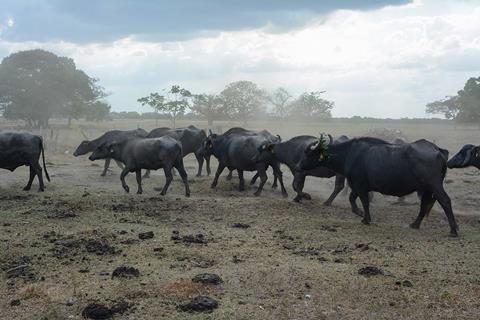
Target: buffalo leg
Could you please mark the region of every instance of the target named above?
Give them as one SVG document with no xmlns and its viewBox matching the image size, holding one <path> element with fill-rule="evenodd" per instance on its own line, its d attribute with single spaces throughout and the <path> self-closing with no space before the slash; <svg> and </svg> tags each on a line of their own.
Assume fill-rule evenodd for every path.
<svg viewBox="0 0 480 320">
<path fill-rule="evenodd" d="M 124 166 L 120 161 L 114 160 L 118 167 L 123 170 L 124 168 Z"/>
<path fill-rule="evenodd" d="M 27 184 L 23 189 L 25 191 L 27 191 L 31 189 L 31 186 L 34 179 L 36 175 L 37 174 L 35 169 L 34 169 L 33 165 L 30 165 L 29 168 L 30 173 L 29 178 L 29 180 Z"/>
<path fill-rule="evenodd" d="M 199 155 L 195 154 L 196 160 L 197 158 L 198 166 L 198 171 L 196 176 L 199 177 L 202 175 L 202 171 L 204 159 L 202 155 Z"/>
<path fill-rule="evenodd" d="M 42 167 L 38 164 L 36 164 L 34 168 L 36 172 L 37 177 L 39 182 L 39 190 L 37 191 L 43 192 L 45 188 L 44 181 L 43 182 Z"/>
<path fill-rule="evenodd" d="M 447 217 L 450 227 L 450 235 L 455 237 L 458 236 L 457 229 L 458 231 L 458 226 L 456 223 L 452 210 L 450 197 L 448 195 L 444 190 L 442 186 L 441 185 L 438 189 L 433 192 L 433 195 L 437 201 L 438 201 L 445 213 Z"/>
<path fill-rule="evenodd" d="M 258 171 L 252 178 L 250 182 L 250 185 L 254 185 L 259 176 Z"/>
<path fill-rule="evenodd" d="M 150 170 L 147 169 L 144 175 L 143 174 L 143 178 L 146 178 L 144 179 L 149 178 L 150 178 Z"/>
<path fill-rule="evenodd" d="M 283 181 L 283 174 L 281 170 L 280 171 L 280 167 L 277 162 L 276 164 L 272 164 L 272 168 L 274 173 L 274 180 L 275 178 L 274 186 L 276 181 L 278 178 L 279 183 L 280 183 L 282 195 L 284 198 L 289 196 L 285 188 Z"/>
<path fill-rule="evenodd" d="M 102 173 L 101 176 L 105 176 L 109 167 L 111 159 L 110 158 L 107 158 L 106 160 L 105 158 L 104 169 Z"/>
<path fill-rule="evenodd" d="M 329 198 L 324 202 L 324 205 L 329 206 L 330 206 L 333 201 L 340 192 L 344 189 L 345 183 L 345 177 L 341 175 L 336 175 L 335 178 L 335 186 L 333 191 Z"/>
<path fill-rule="evenodd" d="M 311 200 L 311 196 L 307 193 L 303 192 L 304 185 L 306 176 L 302 173 L 295 173 L 294 175 L 294 179 L 292 183 L 293 190 L 297 192 L 297 196 L 293 199 L 296 202 L 300 202 L 302 198 L 307 200 Z"/>
<path fill-rule="evenodd" d="M 260 196 L 264 186 L 268 178 L 266 172 L 265 168 L 266 167 L 263 166 L 259 167 L 257 171 L 258 171 L 260 179 L 260 183 L 258 188 L 256 192 L 253 194 L 256 196 Z"/>
<path fill-rule="evenodd" d="M 208 175 L 212 174 L 211 173 L 210 162 L 210 156 L 206 156 L 208 157 L 205 157 L 206 166 L 207 174 Z"/>
<path fill-rule="evenodd" d="M 129 193 L 129 188 L 125 181 L 125 177 L 129 172 L 130 171 L 126 168 L 124 168 L 121 173 L 120 178 L 122 186 L 127 193 Z"/>
<path fill-rule="evenodd" d="M 166 181 L 164 186 L 160 194 L 163 196 L 164 195 L 165 195 L 172 180 L 173 180 L 172 167 L 164 167 L 164 172 L 166 179 Z"/>
<path fill-rule="evenodd" d="M 239 178 L 239 191 L 244 191 L 245 189 L 245 188 L 244 171 L 242 170 L 237 169 L 238 174 Z"/>
<path fill-rule="evenodd" d="M 183 159 L 179 159 L 181 160 L 176 164 L 175 163 L 175 167 L 178 171 L 182 179 L 183 183 L 185 187 L 185 196 L 188 197 L 190 196 L 190 191 L 188 181 L 188 177 L 185 168 L 184 169 Z"/>
<path fill-rule="evenodd" d="M 233 174 L 233 170 L 230 170 L 228 176 L 227 174 L 226 180 L 228 181 L 232 180 Z"/>
<path fill-rule="evenodd" d="M 419 229 L 421 223 L 424 217 L 429 213 L 433 206 L 436 200 L 433 198 L 431 193 L 427 192 L 426 192 L 422 195 L 421 202 L 420 211 L 416 219 L 413 223 L 410 224 L 410 227 L 415 229 Z"/>
<path fill-rule="evenodd" d="M 358 196 L 353 190 L 350 193 L 349 197 L 349 201 L 351 205 L 352 212 L 359 216 L 363 217 L 364 216 L 363 213 L 358 207 L 356 203 L 356 200 Z"/>
<path fill-rule="evenodd" d="M 369 204 L 370 204 L 368 191 L 359 195 L 364 211 L 364 216 L 362 220 L 362 223 L 367 225 L 370 224 L 371 220 L 369 209 Z"/>
<path fill-rule="evenodd" d="M 211 185 L 211 188 L 215 188 L 216 187 L 218 183 L 218 179 L 221 174 L 225 168 L 226 167 L 224 163 L 219 162 L 215 176 L 213 181 Z M 231 171 L 230 172 L 231 174 Z"/>
<path fill-rule="evenodd" d="M 272 185 L 272 188 L 275 189 L 278 187 L 278 177 L 275 169 L 272 164 L 272 168 L 274 177 L 274 181 Z M 278 170 L 280 170 L 279 167 Z M 281 174 L 281 171 L 280 172 Z M 282 192 L 283 194 L 283 191 Z"/>
<path fill-rule="evenodd" d="M 143 193 L 142 184 L 142 179 L 141 170 L 139 169 L 140 170 L 136 170 L 136 179 L 138 187 L 137 192 L 137 194 L 141 194 Z"/>
</svg>

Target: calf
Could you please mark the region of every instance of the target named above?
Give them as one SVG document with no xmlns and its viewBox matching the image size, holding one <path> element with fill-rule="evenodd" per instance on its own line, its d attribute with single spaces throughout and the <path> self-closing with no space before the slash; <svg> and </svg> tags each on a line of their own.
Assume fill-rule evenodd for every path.
<svg viewBox="0 0 480 320">
<path fill-rule="evenodd" d="M 93 161 L 99 159 L 111 158 L 124 164 L 124 168 L 121 173 L 120 178 L 123 187 L 128 194 L 129 188 L 125 181 L 125 176 L 130 172 L 135 172 L 138 186 L 137 194 L 143 193 L 141 182 L 142 182 L 141 169 L 157 170 L 163 168 L 165 173 L 166 181 L 160 195 L 165 195 L 173 178 L 172 171 L 173 167 L 177 169 L 185 186 L 185 196 L 191 196 L 187 179 L 187 174 L 184 168 L 182 153 L 182 148 L 180 142 L 168 136 L 158 138 L 133 138 L 119 142 L 106 142 L 99 146 L 91 155 L 89 159 Z"/>
<path fill-rule="evenodd" d="M 101 136 L 93 140 L 86 140 L 82 141 L 73 154 L 75 157 L 89 153 L 94 151 L 101 145 L 107 142 L 117 142 L 134 137 L 144 137 L 148 134 L 144 129 L 138 128 L 139 129 L 125 131 L 117 130 L 108 131 Z M 110 164 L 111 158 L 105 158 L 104 170 L 100 176 L 105 176 Z M 123 170 L 123 166 L 120 162 L 116 161 L 117 165 Z"/>
<path fill-rule="evenodd" d="M 394 144 L 375 138 L 358 138 L 337 144 L 331 143 L 327 145 L 322 136 L 318 141 L 314 142 L 306 150 L 298 166 L 303 170 L 311 170 L 319 166 L 326 167 L 346 177 L 351 188 L 350 201 L 353 213 L 362 214 L 356 204 L 356 198 L 360 197 L 364 211 L 362 223 L 370 224 L 369 199 L 368 195 L 369 191 L 375 191 L 383 194 L 401 197 L 416 191 L 421 195 L 421 206 L 417 219 L 411 224 L 411 228 L 419 228 L 422 220 L 430 211 L 435 201 L 439 202 L 447 217 L 450 227 L 451 236 L 457 236 L 457 226 L 451 206 L 451 201 L 443 186 L 447 165 L 448 152 L 425 140 L 419 140 L 412 143 Z"/>
<path fill-rule="evenodd" d="M 29 181 L 23 190 L 30 190 L 33 181 L 36 175 L 38 177 L 39 185 L 39 191 L 44 191 L 45 188 L 42 173 L 42 168 L 39 162 L 40 154 L 42 155 L 43 166 L 47 180 L 50 181 L 45 162 L 43 142 L 41 137 L 27 132 L 0 132 L 0 168 L 9 170 L 13 172 L 17 167 L 25 165 L 29 166 L 30 172 Z"/>
</svg>

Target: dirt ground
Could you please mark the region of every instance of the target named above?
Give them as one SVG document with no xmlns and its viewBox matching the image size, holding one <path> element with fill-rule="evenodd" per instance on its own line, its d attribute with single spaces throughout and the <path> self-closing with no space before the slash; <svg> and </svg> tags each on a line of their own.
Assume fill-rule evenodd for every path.
<svg viewBox="0 0 480 320">
<path fill-rule="evenodd" d="M 153 188 L 164 184 L 163 172 L 157 172 L 144 182 L 144 195 L 126 194 L 120 186 L 118 167 L 113 163 L 107 177 L 100 177 L 103 161 L 91 162 L 86 157 L 72 158 L 73 148 L 83 139 L 78 129 L 60 133 L 60 142 L 47 150 L 47 167 L 52 179 L 44 193 L 36 193 L 37 180 L 29 193 L 22 190 L 28 178 L 28 168 L 19 168 L 13 173 L 0 171 L 0 319 L 81 319 L 84 308 L 90 303 L 99 303 L 109 307 L 121 305 L 113 319 L 478 319 L 480 312 L 480 216 L 478 210 L 480 178 L 478 169 L 450 170 L 445 182 L 460 229 L 460 238 L 451 238 L 444 213 L 437 205 L 418 231 L 408 227 L 418 214 L 419 202 L 415 195 L 408 196 L 405 204 L 398 204 L 397 199 L 376 194 L 371 207 L 373 223 L 369 226 L 361 225 L 359 217 L 352 214 L 344 194 L 339 195 L 330 208 L 321 205 L 333 188 L 333 179 L 308 178 L 305 188 L 314 198 L 299 204 L 292 202 L 291 174 L 283 167 L 289 198 L 283 199 L 279 191 L 271 188 L 270 179 L 261 197 L 253 196 L 254 186 L 241 193 L 237 191 L 238 180 L 227 181 L 222 177 L 216 190 L 210 189 L 211 176 L 195 177 L 196 163 L 192 155 L 185 158 L 192 195 L 185 199 L 182 183 L 177 175 L 167 195 L 162 197 Z M 397 127 L 412 140 L 424 137 L 455 153 L 463 143 L 474 143 L 480 131 L 445 127 L 389 124 L 384 127 Z M 288 127 L 283 124 L 256 124 L 254 128 L 266 128 L 287 138 L 302 133 L 317 134 L 322 131 L 353 136 L 364 133 L 371 125 L 346 126 L 323 124 L 321 131 L 317 125 Z M 218 301 L 218 308 L 210 313 L 180 311 L 178 306 L 199 295 L 208 296 Z M 150 130 L 155 123 L 117 122 L 99 126 L 85 124 L 82 131 L 92 137 L 109 128 L 143 127 Z M 217 285 L 192 282 L 192 278 L 202 272 L 220 275 L 223 282 Z M 114 277 L 119 266 L 135 267 L 139 272 L 129 277 Z M 132 191 L 137 191 L 134 173 L 126 177 Z M 140 239 L 138 234 L 152 231 L 153 238 Z M 360 270 L 371 271 L 366 276 Z M 225 128 L 233 124 L 222 123 Z"/>
</svg>

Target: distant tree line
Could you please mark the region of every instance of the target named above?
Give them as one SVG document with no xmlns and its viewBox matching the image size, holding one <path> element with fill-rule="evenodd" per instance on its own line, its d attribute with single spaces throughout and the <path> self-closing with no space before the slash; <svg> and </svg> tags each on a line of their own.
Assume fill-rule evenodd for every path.
<svg viewBox="0 0 480 320">
<path fill-rule="evenodd" d="M 100 121 L 114 118 L 137 119 L 141 118 L 172 119 L 174 128 L 179 117 L 185 118 L 203 117 L 211 127 L 215 120 L 237 120 L 246 125 L 249 120 L 261 117 L 311 119 L 330 119 L 334 103 L 321 97 L 323 92 L 317 91 L 303 93 L 296 97 L 282 87 L 270 93 L 251 81 L 237 81 L 229 84 L 219 93 L 202 93 L 196 94 L 176 84 L 160 92 L 154 92 L 138 99 L 139 103 L 153 107 L 153 112 L 140 115 L 135 112 L 110 113 L 112 107 L 106 102 L 107 92 L 98 84 L 99 80 L 88 75 L 83 71 L 77 68 L 72 58 L 60 57 L 48 51 L 37 49 L 14 53 L 3 59 L 0 65 L 0 113 L 4 118 L 14 120 L 24 120 L 28 126 L 34 128 L 47 127 L 51 118 L 66 118 L 69 125 L 73 119 L 85 119 L 89 121 Z"/>
<path fill-rule="evenodd" d="M 56 117 L 68 119 L 68 124 L 73 119 L 84 118 L 91 121 L 98 121 L 108 119 L 111 106 L 104 100 L 107 95 L 102 87 L 98 85 L 98 79 L 89 76 L 83 71 L 77 68 L 72 58 L 60 57 L 48 51 L 38 49 L 18 52 L 3 59 L 0 65 L 0 111 L 5 118 L 15 120 L 24 120 L 28 126 L 38 128 L 48 126 L 49 119 Z"/>
<path fill-rule="evenodd" d="M 432 114 L 442 114 L 446 119 L 450 119 L 460 123 L 473 123 L 480 124 L 480 77 L 477 78 L 473 77 L 468 79 L 463 89 L 457 92 L 457 95 L 452 96 L 448 96 L 443 99 L 431 102 L 426 105 L 426 112 Z"/>
<path fill-rule="evenodd" d="M 210 127 L 215 120 L 233 119 L 241 121 L 245 126 L 250 119 L 258 117 L 274 116 L 275 118 L 318 119 L 331 119 L 331 111 L 334 106 L 334 102 L 321 98 L 322 91 L 305 92 L 294 98 L 285 88 L 279 88 L 270 94 L 252 81 L 237 81 L 229 84 L 219 94 L 193 94 L 188 90 L 177 85 L 173 85 L 170 89 L 163 90 L 163 94 L 156 92 L 151 93 L 147 96 L 137 99 L 143 105 L 147 105 L 153 108 L 158 116 L 167 115 L 173 120 L 173 126 L 178 116 L 184 116 L 187 111 L 205 118 Z"/>
</svg>

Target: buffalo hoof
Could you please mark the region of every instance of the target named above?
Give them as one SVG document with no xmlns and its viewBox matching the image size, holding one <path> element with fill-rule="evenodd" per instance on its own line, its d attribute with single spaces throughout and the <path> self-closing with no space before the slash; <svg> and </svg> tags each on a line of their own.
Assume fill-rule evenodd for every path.
<svg viewBox="0 0 480 320">
<path fill-rule="evenodd" d="M 38 192 L 44 192 L 44 188 L 40 188 L 39 187 Z"/>
<path fill-rule="evenodd" d="M 452 237 L 458 237 L 458 234 L 456 230 L 454 231 L 450 231 L 450 232 L 449 236 Z"/>
<path fill-rule="evenodd" d="M 130 190 L 128 186 L 125 186 L 123 187 L 126 192 L 129 193 Z"/>
<path fill-rule="evenodd" d="M 254 193 L 254 197 L 255 196 L 257 197 L 261 195 L 261 191 L 257 191 Z"/>
<path fill-rule="evenodd" d="M 160 194 L 160 195 L 165 196 L 166 194 L 165 190 L 164 192 L 163 190 Z"/>
<path fill-rule="evenodd" d="M 300 203 L 302 198 L 302 197 L 298 195 L 292 200 L 295 202 Z"/>
<path fill-rule="evenodd" d="M 138 194 L 142 194 L 144 192 L 142 190 L 138 190 L 137 193 Z"/>
<path fill-rule="evenodd" d="M 420 225 L 415 223 L 411 223 L 409 226 L 411 227 L 409 228 L 415 229 L 419 229 Z"/>
<path fill-rule="evenodd" d="M 303 193 L 302 196 L 303 198 L 307 200 L 311 200 L 312 199 L 311 195 L 307 193 Z"/>
<path fill-rule="evenodd" d="M 199 174 L 196 174 L 196 177 L 201 177 L 203 175 Z"/>
<path fill-rule="evenodd" d="M 272 187 L 272 189 L 276 189 L 278 186 L 279 185 L 273 184 Z"/>
<path fill-rule="evenodd" d="M 185 195 L 186 197 L 190 197 L 190 193 L 186 193 Z"/>
<path fill-rule="evenodd" d="M 370 221 L 365 219 L 362 219 L 361 223 L 362 221 L 362 224 L 367 225 L 371 224 L 370 223 Z"/>
<path fill-rule="evenodd" d="M 214 189 L 216 186 L 216 184 L 213 184 L 209 187 L 212 189 Z"/>
<path fill-rule="evenodd" d="M 106 173 L 102 173 L 100 176 L 102 177 L 106 176 Z"/>
<path fill-rule="evenodd" d="M 362 211 L 358 210 L 352 210 L 353 213 L 358 216 L 363 217 L 364 217 L 364 215 Z"/>
<path fill-rule="evenodd" d="M 331 206 L 332 201 L 331 203 L 331 201 L 326 201 L 322 204 L 325 206 Z"/>
<path fill-rule="evenodd" d="M 32 188 L 27 186 L 26 186 L 23 188 L 24 191 L 28 191 Z"/>
</svg>

